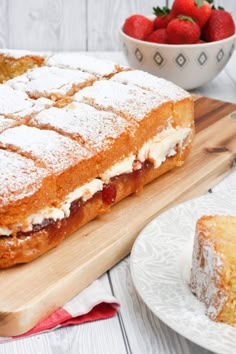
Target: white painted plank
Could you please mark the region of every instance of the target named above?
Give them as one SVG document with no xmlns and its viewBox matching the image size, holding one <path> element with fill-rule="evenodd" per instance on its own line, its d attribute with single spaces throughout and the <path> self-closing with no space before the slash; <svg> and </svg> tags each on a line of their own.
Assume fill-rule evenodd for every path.
<svg viewBox="0 0 236 354">
<path fill-rule="evenodd" d="M 152 7 L 157 5 L 155 1 L 151 0 L 139 1 L 115 0 L 117 1 L 103 0 L 98 1 L 88 0 L 88 50 L 91 51 L 116 50 L 121 48 L 119 37 L 119 29 L 122 25 L 127 17 L 136 13 L 145 15 L 152 14 Z M 158 5 L 161 6 L 165 4 L 165 0 L 158 1 Z"/>
<path fill-rule="evenodd" d="M 8 10 L 7 19 L 8 17 L 9 39 L 6 45 L 11 48 L 21 48 L 37 50 L 86 50 L 86 5 L 85 0 L 40 0 L 34 1 L 34 0 L 22 2 L 22 0 L 9 0 Z"/>
<path fill-rule="evenodd" d="M 8 0 L 1 0 L 0 3 L 0 48 L 3 48 L 7 46 L 8 44 L 8 17 L 6 16 L 8 7 Z"/>
</svg>

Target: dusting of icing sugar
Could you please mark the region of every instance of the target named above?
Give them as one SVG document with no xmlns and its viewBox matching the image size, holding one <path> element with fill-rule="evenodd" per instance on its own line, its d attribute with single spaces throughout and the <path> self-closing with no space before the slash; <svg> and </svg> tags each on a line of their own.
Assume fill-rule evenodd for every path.
<svg viewBox="0 0 236 354">
<path fill-rule="evenodd" d="M 28 108 L 13 114 L 11 114 L 11 117 L 17 120 L 21 120 L 20 119 L 33 114 L 36 113 L 37 113 L 47 108 L 52 106 L 54 103 L 52 100 L 42 97 L 39 98 L 31 101 L 33 103 L 32 107 Z"/>
<path fill-rule="evenodd" d="M 21 50 L 5 49 L 0 49 L 0 55 L 4 55 L 4 56 L 16 59 L 19 59 L 23 57 L 30 56 L 38 57 L 42 57 L 44 56 L 43 53 L 37 52 L 33 52 L 25 50 Z"/>
<path fill-rule="evenodd" d="M 30 95 L 35 96 L 43 95 L 44 96 L 48 96 L 53 94 L 57 95 L 65 95 L 72 89 L 73 85 L 80 85 L 85 83 L 90 80 L 94 80 L 96 78 L 91 74 L 87 73 L 77 70 L 57 68 L 58 67 L 48 67 L 44 66 L 35 68 L 29 70 L 24 74 L 14 78 L 6 82 L 6 84 L 18 90 L 26 92 Z"/>
<path fill-rule="evenodd" d="M 177 86 L 171 82 L 142 71 L 138 70 L 132 70 L 128 71 L 124 71 L 116 74 L 111 78 L 111 81 L 119 82 L 119 83 L 136 85 L 140 87 L 154 92 L 161 96 L 169 99 L 174 101 L 184 99 L 182 98 L 190 97 L 190 94 L 181 88 Z"/>
<path fill-rule="evenodd" d="M 98 77 L 107 76 L 117 72 L 117 65 L 111 61 L 101 59 L 87 55 L 85 55 L 78 53 L 60 53 L 50 56 L 46 61 L 46 65 L 51 66 L 55 66 L 63 68 L 79 69 L 79 70 L 88 72 L 93 74 Z"/>
<path fill-rule="evenodd" d="M 214 320 L 221 311 L 228 297 L 227 293 L 223 289 L 220 283 L 220 280 L 224 270 L 224 262 L 222 254 L 215 251 L 213 243 L 202 239 L 200 241 L 201 233 L 196 232 L 193 254 L 192 263 L 191 277 L 190 282 L 190 286 L 192 290 L 200 301 L 203 302 L 206 308 L 206 314 Z"/>
<path fill-rule="evenodd" d="M 149 113 L 154 109 L 162 105 L 166 101 L 169 99 L 155 95 L 157 94 L 151 93 L 136 86 L 132 85 L 125 85 L 109 80 L 101 80 L 94 83 L 93 86 L 87 87 L 83 89 L 73 96 L 76 101 L 87 103 L 92 103 L 102 108 L 107 109 L 111 109 L 111 106 L 115 112 L 128 114 L 138 121 L 140 121 Z"/>
<path fill-rule="evenodd" d="M 0 149 L 0 206 L 4 206 L 10 203 L 30 196 L 34 194 L 42 185 L 42 181 L 48 174 L 47 170 L 40 168 L 36 167 L 33 161 L 21 156 L 16 153 L 3 150 Z"/>
<path fill-rule="evenodd" d="M 19 119 L 31 114 L 39 111 L 52 105 L 53 103 L 50 99 L 42 98 L 35 100 L 29 98 L 26 93 L 14 89 L 9 86 L 0 84 L 0 114 L 9 118 Z"/>
<path fill-rule="evenodd" d="M 11 127 L 15 125 L 16 123 L 16 121 L 12 119 L 5 118 L 4 116 L 0 116 L 0 133 L 6 129 Z"/>
<path fill-rule="evenodd" d="M 97 150 L 103 150 L 108 146 L 131 125 L 123 118 L 111 112 L 100 111 L 88 105 L 81 103 L 75 103 L 74 103 L 62 109 L 60 109 L 53 107 L 43 111 L 35 116 L 30 122 L 42 127 L 46 125 L 58 130 L 60 132 L 67 132 L 65 133 L 76 135 L 82 138 L 84 142 L 89 143 L 89 145 Z"/>
<path fill-rule="evenodd" d="M 26 93 L 19 91 L 17 91 L 10 87 L 6 85 L 0 84 L 0 114 L 3 115 L 8 115 L 13 114 L 32 107 L 33 105 L 33 101 L 28 97 Z"/>
<path fill-rule="evenodd" d="M 71 139 L 63 136 L 53 131 L 47 130 L 42 130 L 32 127 L 22 125 L 4 131 L 0 136 L 0 143 L 4 146 L 13 146 L 23 153 L 26 153 L 33 157 L 42 161 L 48 169 L 57 174 L 74 165 L 84 159 L 91 157 L 91 154 L 88 150 L 78 143 Z"/>
</svg>

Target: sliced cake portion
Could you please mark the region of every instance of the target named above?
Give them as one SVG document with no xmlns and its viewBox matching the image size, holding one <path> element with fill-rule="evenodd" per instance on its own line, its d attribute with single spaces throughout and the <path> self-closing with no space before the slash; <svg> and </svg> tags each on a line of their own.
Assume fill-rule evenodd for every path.
<svg viewBox="0 0 236 354">
<path fill-rule="evenodd" d="M 150 91 L 142 89 L 134 85 L 126 85 L 109 80 L 100 80 L 93 85 L 82 90 L 75 95 L 74 100 L 87 103 L 99 109 L 105 109 L 121 115 L 129 121 L 134 121 L 138 124 L 138 128 L 136 129 L 133 141 L 133 150 L 137 156 L 137 160 L 142 163 L 148 161 L 153 164 L 155 171 L 169 158 L 175 159 L 174 165 L 181 165 L 188 154 L 193 136 L 193 128 L 191 123 L 187 128 L 183 123 L 176 126 L 173 123 L 173 114 L 175 107 L 174 102 L 167 98 Z M 189 96 L 186 115 L 193 116 L 192 100 Z"/>
<path fill-rule="evenodd" d="M 190 285 L 192 291 L 196 296 L 204 305 L 206 310 L 206 314 L 213 320 L 227 323 L 236 326 L 236 264 L 235 259 L 236 237 L 236 216 L 223 216 L 215 215 L 213 216 L 203 216 L 197 221 L 192 262 Z"/>
<path fill-rule="evenodd" d="M 54 178 L 50 175 L 49 171 L 33 161 L 14 152 L 4 150 L 0 149 L 0 218 L 0 235 L 8 235 L 9 233 L 6 226 L 22 222 L 28 215 L 33 213 L 40 208 L 54 200 L 56 195 L 55 182 Z"/>
<path fill-rule="evenodd" d="M 141 173 L 142 164 L 138 162 L 134 147 L 135 143 L 134 138 L 138 125 L 136 122 L 129 122 L 121 116 L 109 111 L 104 111 L 98 110 L 87 104 L 74 102 L 63 109 L 54 108 L 48 109 L 35 116 L 29 123 L 35 126 L 46 129 L 53 129 L 78 141 L 86 146 L 96 154 L 98 177 L 103 184 L 103 191 L 102 196 L 103 202 L 107 205 L 111 205 L 128 195 L 141 189 L 143 185 L 142 181 L 143 173 Z"/>
<path fill-rule="evenodd" d="M 53 107 L 38 114 L 28 123 L 30 124 L 45 129 L 51 129 L 78 141 L 92 151 L 96 155 L 97 167 L 97 175 L 100 176 L 108 169 L 117 164 L 124 164 L 124 160 L 130 159 L 130 155 L 133 154 L 132 138 L 135 132 L 137 124 L 129 122 L 122 117 L 112 112 L 102 111 L 98 110 L 91 106 L 86 104 L 73 102 L 73 103 L 61 109 Z M 135 158 L 133 155 L 131 165 Z M 125 170 L 121 171 L 123 172 L 127 170 L 127 165 Z"/>
<path fill-rule="evenodd" d="M 190 107 L 190 94 L 181 88 L 175 85 L 174 83 L 139 70 L 131 70 L 118 73 L 111 78 L 111 81 L 113 81 L 128 85 L 130 84 L 135 85 L 139 87 L 161 96 L 166 99 L 170 100 L 174 103 L 173 116 L 173 124 L 176 126 L 180 125 L 182 126 L 189 127 L 193 126 L 192 118 L 193 112 L 193 105 L 191 110 Z"/>
<path fill-rule="evenodd" d="M 80 89 L 84 87 L 92 84 L 96 78 L 94 75 L 77 70 L 57 68 L 58 67 L 52 67 L 42 66 L 44 67 L 34 68 L 28 71 L 24 74 L 6 82 L 6 84 L 15 89 L 25 92 L 32 98 L 36 98 L 45 97 L 51 99 L 55 101 L 64 97 L 73 95 Z"/>
<path fill-rule="evenodd" d="M 96 156 L 84 146 L 62 135 L 50 130 L 43 130 L 36 128 L 22 125 L 17 127 L 11 128 L 6 130 L 0 134 L 0 146 L 3 148 L 7 148 L 17 152 L 29 158 L 36 160 L 53 174 L 56 178 L 57 197 L 59 201 L 69 193 L 73 191 L 77 188 L 94 179 L 97 175 Z"/>
<path fill-rule="evenodd" d="M 0 49 L 0 81 L 1 83 L 20 75 L 24 74 L 28 70 L 34 67 L 39 67 L 43 65 L 45 61 L 45 56 L 39 53 L 22 50 L 18 50 Z"/>
<path fill-rule="evenodd" d="M 53 103 L 50 99 L 42 98 L 36 100 L 30 99 L 27 94 L 21 91 L 16 90 L 6 85 L 0 84 L 0 114 L 2 118 L 8 118 L 13 119 L 18 122 L 18 124 L 24 123 L 26 121 L 36 113 L 39 112 L 45 108 L 51 107 Z"/>
<path fill-rule="evenodd" d="M 93 56 L 76 53 L 59 53 L 49 56 L 46 60 L 46 65 L 55 67 L 73 69 L 79 70 L 90 73 L 94 75 L 99 78 L 109 77 L 116 73 L 126 69 L 126 68 L 111 61 L 97 58 Z"/>
<path fill-rule="evenodd" d="M 0 136 L 0 144 L 2 149 L 7 149 L 5 153 L 21 155 L 22 159 L 31 160 L 33 164 L 41 168 L 49 175 L 52 185 L 44 186 L 42 201 L 32 187 L 32 206 L 27 204 L 27 199 L 22 201 L 15 210 L 15 214 L 6 211 L 7 218 L 2 210 L 0 222 L 1 229 L 0 242 L 0 266 L 3 267 L 32 260 L 56 245 L 64 238 L 84 224 L 106 210 L 101 197 L 101 191 L 103 187 L 102 181 L 96 178 L 97 172 L 96 156 L 84 146 L 75 141 L 53 131 L 39 129 L 22 125 L 17 127 L 6 129 Z M 37 176 L 32 173 L 32 178 L 37 182 Z M 14 174 L 18 175 L 19 170 L 16 166 Z M 8 168 L 6 163 L 5 169 L 7 174 Z M 3 183 L 0 190 L 4 192 Z M 22 209 L 25 203 L 27 207 Z M 8 257 L 10 251 L 12 257 Z M 4 260 L 8 258 L 9 262 Z M 27 251 L 28 247 L 31 251 Z"/>
</svg>

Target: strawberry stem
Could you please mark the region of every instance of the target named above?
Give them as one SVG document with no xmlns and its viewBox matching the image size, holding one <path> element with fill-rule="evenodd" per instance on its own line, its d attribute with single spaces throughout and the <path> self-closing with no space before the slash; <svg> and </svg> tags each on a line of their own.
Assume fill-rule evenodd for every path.
<svg viewBox="0 0 236 354">
<path fill-rule="evenodd" d="M 153 7 L 153 14 L 157 15 L 155 16 L 160 16 L 164 17 L 168 15 L 170 13 L 170 9 L 166 6 L 162 7 L 164 8 L 158 7 Z"/>
<path fill-rule="evenodd" d="M 202 7 L 204 3 L 204 0 L 196 0 L 194 1 L 198 8 Z"/>
<path fill-rule="evenodd" d="M 181 20 L 184 20 L 189 21 L 193 23 L 196 23 L 196 20 L 189 16 L 184 15 L 180 15 L 177 17 Z"/>
</svg>

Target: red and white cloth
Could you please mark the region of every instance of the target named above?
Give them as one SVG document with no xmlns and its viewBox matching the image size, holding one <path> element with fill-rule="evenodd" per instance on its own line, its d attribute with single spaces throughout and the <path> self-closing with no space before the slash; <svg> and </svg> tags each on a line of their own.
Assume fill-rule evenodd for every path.
<svg viewBox="0 0 236 354">
<path fill-rule="evenodd" d="M 12 337 L 0 337 L 0 343 L 22 338 L 36 334 L 45 332 L 69 325 L 75 325 L 87 322 L 111 317 L 116 314 L 119 309 L 120 305 L 116 298 L 106 291 L 98 279 L 62 307 L 57 310 L 44 320 L 39 323 L 33 328 L 27 332 L 21 335 Z"/>
</svg>

